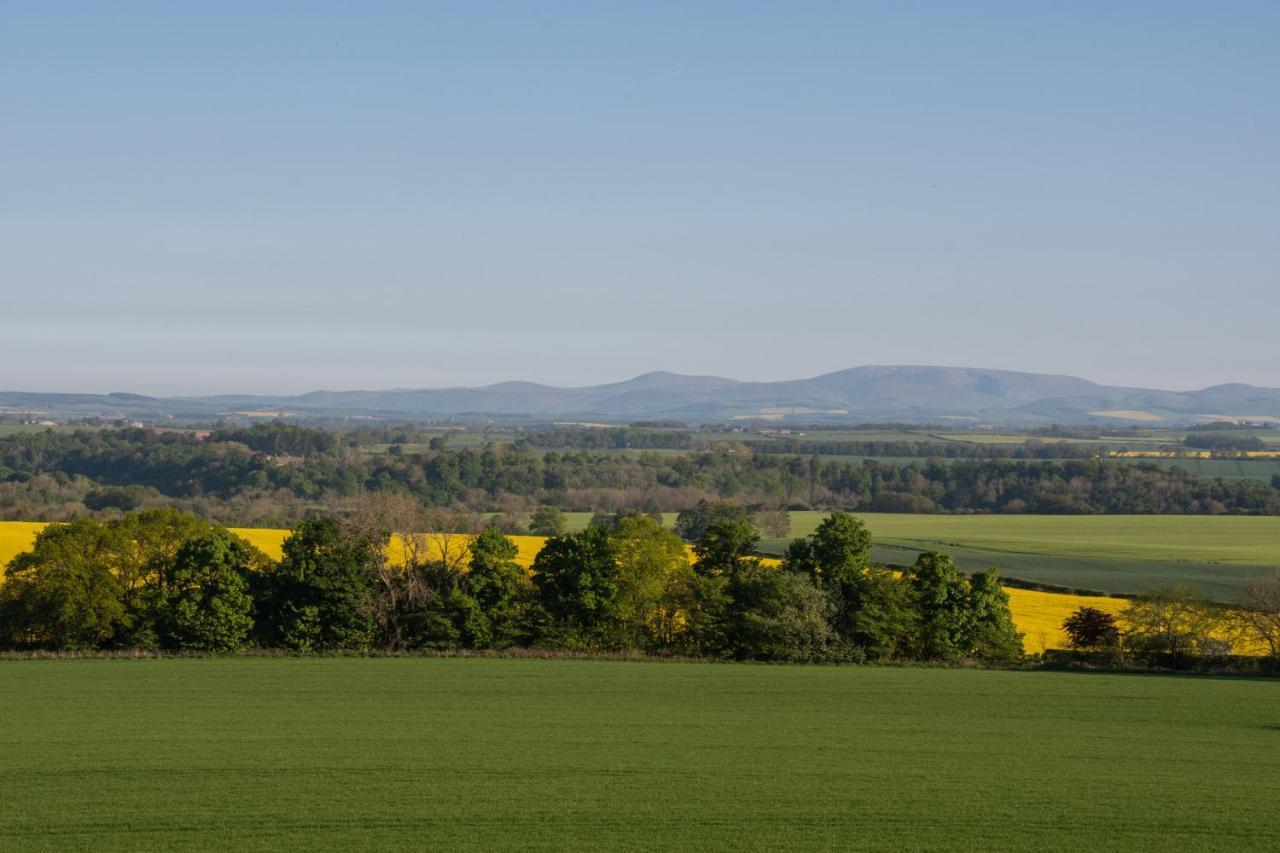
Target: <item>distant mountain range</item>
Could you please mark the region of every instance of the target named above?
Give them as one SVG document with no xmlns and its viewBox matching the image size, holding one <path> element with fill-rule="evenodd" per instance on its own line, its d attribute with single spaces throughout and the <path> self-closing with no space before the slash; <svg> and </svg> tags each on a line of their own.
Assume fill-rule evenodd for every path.
<svg viewBox="0 0 1280 853">
<path fill-rule="evenodd" d="M 614 384 L 566 388 L 523 382 L 507 382 L 477 388 L 397 389 L 378 391 L 318 391 L 295 396 L 227 395 L 204 397 L 156 398 L 130 394 L 95 395 L 0 392 L 0 414 L 56 419 L 94 415 L 148 420 L 232 417 L 366 417 L 387 420 L 421 419 L 559 421 L 620 423 L 644 419 L 675 419 L 693 423 L 766 420 L 798 423 L 899 421 L 926 422 L 950 421 L 1005 425 L 1107 423 L 1181 424 L 1230 418 L 1280 423 L 1280 389 L 1231 384 L 1184 392 L 1105 386 L 1080 378 L 985 369 L 918 366 L 865 366 L 798 380 L 771 382 L 743 382 L 727 378 L 655 372 Z"/>
</svg>

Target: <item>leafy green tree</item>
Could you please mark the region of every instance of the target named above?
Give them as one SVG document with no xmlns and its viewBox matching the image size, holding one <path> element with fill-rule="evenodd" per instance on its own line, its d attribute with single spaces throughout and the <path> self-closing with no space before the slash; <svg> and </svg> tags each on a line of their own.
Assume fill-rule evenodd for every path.
<svg viewBox="0 0 1280 853">
<path fill-rule="evenodd" d="M 952 660 L 964 657 L 971 651 L 971 642 L 974 631 L 974 615 L 971 607 L 969 583 L 948 555 L 927 551 L 919 556 L 907 575 L 920 617 L 919 654 L 926 659 Z"/>
<path fill-rule="evenodd" d="M 918 621 L 908 585 L 891 573 L 871 565 L 869 557 L 872 542 L 870 533 L 860 520 L 846 513 L 834 513 L 822 522 L 811 537 L 795 540 L 789 548 L 783 562 L 783 568 L 793 573 L 804 575 L 827 594 L 831 603 L 833 628 L 843 641 L 867 658 L 879 660 L 902 656 L 908 653 L 910 640 L 916 635 Z"/>
<path fill-rule="evenodd" d="M 914 607 L 913 596 L 907 582 L 880 568 L 869 567 L 861 573 L 852 577 L 850 581 L 827 591 L 832 601 L 832 626 L 845 643 L 858 650 L 863 657 L 872 660 L 887 660 L 911 656 L 913 649 L 912 644 L 919 631 L 919 616 Z"/>
<path fill-rule="evenodd" d="M 442 560 L 414 567 L 417 582 L 424 588 L 422 593 L 404 601 L 403 610 L 398 616 L 407 646 L 443 650 L 465 647 L 489 648 L 494 645 L 493 626 L 477 600 L 465 590 L 465 574 L 457 567 Z"/>
<path fill-rule="evenodd" d="M 617 608 L 621 582 L 612 542 L 607 531 L 597 528 L 589 528 L 579 533 L 549 538 L 536 557 L 532 569 L 540 603 L 551 622 L 543 631 L 554 634 L 563 642 L 591 647 L 614 647 L 618 643 Z"/>
<path fill-rule="evenodd" d="M 784 568 L 794 573 L 807 574 L 818 587 L 838 586 L 848 582 L 868 568 L 872 536 L 862 521 L 847 513 L 838 512 L 832 514 L 822 521 L 812 536 L 795 540 L 789 546 L 783 561 Z"/>
<path fill-rule="evenodd" d="M 971 576 L 969 604 L 972 612 L 973 628 L 970 653 L 985 661 L 1007 663 L 1023 658 L 1023 635 L 1015 629 L 1009 605 L 1009 595 L 1000 584 L 997 570 L 991 569 L 983 573 L 976 573 Z"/>
<path fill-rule="evenodd" d="M 693 547 L 696 558 L 695 569 L 704 576 L 729 576 L 745 564 L 756 560 L 755 555 L 758 539 L 757 530 L 746 520 L 726 519 L 712 522 L 708 525 Z"/>
<path fill-rule="evenodd" d="M 867 568 L 872 542 L 871 532 L 861 520 L 847 513 L 837 512 L 831 514 L 819 524 L 812 537 L 813 558 L 824 576 L 835 579 L 858 573 Z"/>
<path fill-rule="evenodd" d="M 90 650 L 111 646 L 122 630 L 127 613 L 124 586 L 111 567 L 124 545 L 118 529 L 86 518 L 63 525 L 50 525 L 39 533 L 31 550 L 14 558 L 6 569 L 4 582 L 0 587 L 0 632 L 10 647 L 62 650 Z"/>
<path fill-rule="evenodd" d="M 261 621 L 267 641 L 298 650 L 367 648 L 373 641 L 376 625 L 370 604 L 377 592 L 374 571 L 385 543 L 369 536 L 354 535 L 346 531 L 332 518 L 318 517 L 302 522 L 282 546 L 283 558 L 267 579 L 266 610 Z"/>
<path fill-rule="evenodd" d="M 537 508 L 532 515 L 529 524 L 530 534 L 549 537 L 562 534 L 566 527 L 566 518 L 564 513 L 557 507 L 545 505 Z"/>
<path fill-rule="evenodd" d="M 130 514 L 108 524 L 117 530 L 119 546 L 109 558 L 113 571 L 123 586 L 123 601 L 126 609 L 116 641 L 117 645 L 135 647 L 155 647 L 159 641 L 153 604 L 163 593 L 163 585 L 180 549 L 188 542 L 214 532 L 216 528 L 199 518 L 171 508 L 154 508 Z"/>
<path fill-rule="evenodd" d="M 251 546 L 225 530 L 217 530 L 183 544 L 176 554 L 173 564 L 166 568 L 162 593 L 159 598 L 156 618 L 162 645 L 169 648 L 222 651 L 235 651 L 247 645 L 253 626 L 253 604 L 246 575 L 256 566 L 260 569 L 264 560 Z"/>
<path fill-rule="evenodd" d="M 724 502 L 713 503 L 702 500 L 695 507 L 681 511 L 676 517 L 675 532 L 687 541 L 695 542 L 703 538 L 708 528 L 714 523 L 723 521 L 750 522 L 749 514 L 746 508 L 740 505 Z"/>
<path fill-rule="evenodd" d="M 518 547 L 495 526 L 488 526 L 471 542 L 469 568 L 466 578 L 468 591 L 477 604 L 478 613 L 468 613 L 468 630 L 475 646 L 504 648 L 515 643 L 518 638 L 521 606 L 530 587 L 527 573 L 514 561 L 518 554 Z"/>
<path fill-rule="evenodd" d="M 654 648 L 670 644 L 680 616 L 672 604 L 672 585 L 685 582 L 689 567 L 689 561 L 683 541 L 649 517 L 636 515 L 622 518 L 609 534 L 618 570 L 619 584 L 615 612 L 624 643 L 633 648 Z"/>
<path fill-rule="evenodd" d="M 831 629 L 829 621 L 831 610 L 829 599 L 804 576 L 767 567 L 757 561 L 745 564 L 727 578 L 726 652 L 735 658 L 776 661 L 819 661 L 844 656 L 838 638 Z"/>
<path fill-rule="evenodd" d="M 793 540 L 785 550 L 781 563 L 783 569 L 792 573 L 804 575 L 808 577 L 816 583 L 822 575 L 822 570 L 814 553 L 813 544 L 811 537 L 801 537 Z"/>
</svg>

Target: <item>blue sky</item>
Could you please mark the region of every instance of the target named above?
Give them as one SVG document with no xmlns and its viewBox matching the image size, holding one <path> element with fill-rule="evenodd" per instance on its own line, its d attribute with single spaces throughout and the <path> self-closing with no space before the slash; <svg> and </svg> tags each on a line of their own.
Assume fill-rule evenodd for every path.
<svg viewBox="0 0 1280 853">
<path fill-rule="evenodd" d="M 951 364 L 1068 373 L 1113 383 L 1186 389 L 1229 380 L 1280 386 L 1275 350 L 1280 299 L 1280 3 L 549 3 L 0 3 L 0 388 L 173 394 L 477 384 L 514 378 L 583 385 L 661 369 L 753 379 L 795 378 L 867 363 Z"/>
</svg>

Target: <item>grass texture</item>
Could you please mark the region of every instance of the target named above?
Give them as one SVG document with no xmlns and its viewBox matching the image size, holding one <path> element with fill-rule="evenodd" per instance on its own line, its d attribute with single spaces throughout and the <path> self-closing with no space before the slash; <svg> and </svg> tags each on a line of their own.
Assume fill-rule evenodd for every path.
<svg viewBox="0 0 1280 853">
<path fill-rule="evenodd" d="M 262 659 L 0 661 L 0 761 L 4 774 L 0 845 L 5 851 L 446 849 L 774 850 L 778 849 L 955 850 L 1261 850 L 1279 845 L 1280 683 L 1261 680 L 966 670 L 483 659 Z"/>
</svg>

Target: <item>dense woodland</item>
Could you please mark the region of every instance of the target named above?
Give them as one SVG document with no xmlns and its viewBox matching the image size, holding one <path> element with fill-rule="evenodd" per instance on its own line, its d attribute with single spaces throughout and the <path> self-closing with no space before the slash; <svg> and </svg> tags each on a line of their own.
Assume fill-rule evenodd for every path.
<svg viewBox="0 0 1280 853">
<path fill-rule="evenodd" d="M 932 513 L 1205 513 L 1280 514 L 1280 483 L 1208 481 L 1181 471 L 1095 459 L 964 459 L 901 463 L 886 459 L 832 460 L 813 455 L 758 453 L 739 445 L 713 451 L 622 454 L 584 450 L 545 450 L 497 444 L 480 449 L 451 449 L 444 440 L 423 448 L 393 443 L 387 452 L 371 453 L 362 436 L 279 424 L 216 431 L 202 438 L 190 432 L 129 429 L 23 434 L 0 437 L 0 518 L 52 520 L 168 504 L 230 525 L 291 525 L 317 509 L 341 509 L 366 492 L 406 494 L 425 504 L 518 515 L 544 504 L 577 511 L 679 511 L 703 501 L 730 500 L 759 510 L 800 509 Z"/>
</svg>

